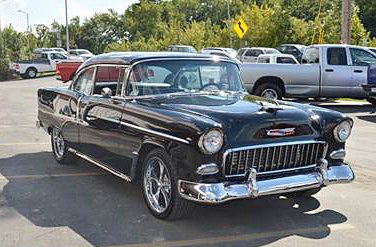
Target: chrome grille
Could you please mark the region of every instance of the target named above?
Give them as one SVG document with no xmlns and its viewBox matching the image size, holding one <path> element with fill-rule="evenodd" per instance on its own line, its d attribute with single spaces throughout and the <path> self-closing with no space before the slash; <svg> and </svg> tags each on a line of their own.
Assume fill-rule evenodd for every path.
<svg viewBox="0 0 376 247">
<path fill-rule="evenodd" d="M 250 147 L 232 149 L 225 153 L 224 160 L 224 172 L 225 176 L 229 177 L 244 176 L 251 168 L 255 168 L 258 174 L 266 174 L 277 173 L 291 170 L 308 168 L 315 166 L 318 160 L 325 157 L 327 146 L 325 142 L 300 142 L 298 143 L 288 143 L 272 144 Z"/>
</svg>

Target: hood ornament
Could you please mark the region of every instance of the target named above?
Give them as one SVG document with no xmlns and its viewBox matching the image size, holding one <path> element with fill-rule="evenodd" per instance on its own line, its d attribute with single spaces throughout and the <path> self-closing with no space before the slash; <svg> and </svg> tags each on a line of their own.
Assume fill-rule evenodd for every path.
<svg viewBox="0 0 376 247">
<path fill-rule="evenodd" d="M 296 131 L 296 128 L 285 128 L 283 129 L 273 129 L 267 130 L 267 135 L 273 137 L 282 137 L 295 135 Z"/>
</svg>

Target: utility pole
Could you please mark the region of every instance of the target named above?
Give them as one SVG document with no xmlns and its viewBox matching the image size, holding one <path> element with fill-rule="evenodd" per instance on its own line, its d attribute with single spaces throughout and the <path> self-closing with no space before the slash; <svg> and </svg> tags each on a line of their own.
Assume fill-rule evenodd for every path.
<svg viewBox="0 0 376 247">
<path fill-rule="evenodd" d="M 351 9 L 352 5 L 351 4 L 351 0 L 342 0 L 342 24 L 341 43 L 344 44 L 350 44 L 351 40 Z"/>
<path fill-rule="evenodd" d="M 0 50 L 1 48 L 0 52 L 0 56 L 1 54 L 0 59 L 6 58 L 5 57 L 5 44 L 2 34 L 1 19 L 1 10 L 0 13 Z M 0 0 L 0 4 L 6 1 L 8 0 Z"/>
<path fill-rule="evenodd" d="M 65 0 L 65 8 L 66 24 L 66 50 L 68 53 L 69 49 L 69 34 L 68 19 L 68 15 L 67 0 Z"/>
<path fill-rule="evenodd" d="M 229 37 L 230 43 L 230 48 L 233 48 L 233 45 L 231 35 L 231 30 L 230 15 L 230 6 L 229 2 L 230 0 L 225 1 L 227 2 L 227 8 L 228 24 Z"/>
</svg>

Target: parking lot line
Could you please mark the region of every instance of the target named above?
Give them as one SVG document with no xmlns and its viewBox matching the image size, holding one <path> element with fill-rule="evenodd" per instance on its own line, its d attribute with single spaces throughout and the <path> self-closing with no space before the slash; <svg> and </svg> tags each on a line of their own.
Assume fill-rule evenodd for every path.
<svg viewBox="0 0 376 247">
<path fill-rule="evenodd" d="M 264 239 L 276 237 L 295 235 L 306 234 L 318 233 L 329 230 L 327 226 L 320 226 L 319 227 L 305 228 L 292 229 L 279 231 L 265 232 L 248 234 L 233 236 L 227 236 L 207 238 L 199 239 L 187 240 L 165 241 L 150 243 L 131 244 L 119 245 L 113 245 L 107 247 L 178 247 L 200 245 L 209 245 L 233 242 L 238 241 L 247 241 Z M 349 230 L 356 228 L 352 225 L 347 223 L 348 224 L 339 224 L 330 226 L 330 231 Z"/>
<path fill-rule="evenodd" d="M 22 175 L 18 175 L 4 176 L 0 174 L 0 180 L 20 179 L 37 179 L 44 178 L 63 177 L 70 177 L 89 176 L 96 176 L 109 175 L 108 173 L 102 172 L 85 172 L 83 173 L 72 173 L 52 174 L 42 174 Z"/>
</svg>

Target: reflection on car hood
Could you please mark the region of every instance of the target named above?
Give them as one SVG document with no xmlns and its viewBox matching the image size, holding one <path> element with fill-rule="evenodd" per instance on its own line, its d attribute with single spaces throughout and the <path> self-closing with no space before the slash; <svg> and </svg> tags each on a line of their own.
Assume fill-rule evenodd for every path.
<svg viewBox="0 0 376 247">
<path fill-rule="evenodd" d="M 228 139 L 237 144 L 245 144 L 249 145 L 252 140 L 258 143 L 271 137 L 265 136 L 268 129 L 283 128 L 289 128 L 293 127 L 302 132 L 295 135 L 308 135 L 315 134 L 312 125 L 312 111 L 296 107 L 288 103 L 273 101 L 251 95 L 218 93 L 218 94 L 174 96 L 151 99 L 145 100 L 152 104 L 158 104 L 158 107 L 191 114 L 194 115 L 213 119 L 221 125 Z"/>
</svg>

